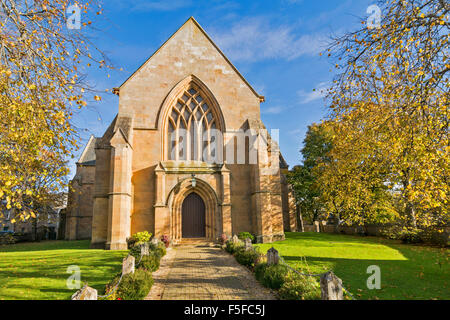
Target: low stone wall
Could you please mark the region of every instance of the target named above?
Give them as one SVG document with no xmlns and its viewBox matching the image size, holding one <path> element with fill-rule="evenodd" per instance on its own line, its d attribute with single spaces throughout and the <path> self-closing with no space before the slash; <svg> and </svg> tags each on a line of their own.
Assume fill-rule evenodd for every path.
<svg viewBox="0 0 450 320">
<path fill-rule="evenodd" d="M 304 232 L 314 232 L 333 233 L 351 235 L 360 235 L 365 234 L 363 235 L 382 237 L 384 231 L 388 229 L 391 225 L 390 224 L 380 225 L 368 225 L 363 227 L 355 226 L 339 226 L 336 229 L 336 225 L 327 225 L 326 222 L 320 222 L 319 227 L 316 225 L 304 225 Z M 445 227 L 444 236 L 448 239 L 450 235 L 450 227 Z"/>
<path fill-rule="evenodd" d="M 385 225 L 369 225 L 364 227 L 352 226 L 338 226 L 337 229 L 335 225 L 328 225 L 322 222 L 319 227 L 320 232 L 329 233 L 337 233 L 349 235 L 359 235 L 363 233 L 370 236 L 382 236 L 382 232 L 389 226 Z M 304 225 L 305 232 L 319 232 L 317 225 Z"/>
<path fill-rule="evenodd" d="M 322 226 L 322 232 L 329 233 L 334 233 L 335 231 L 335 226 L 329 225 L 326 225 Z"/>
<path fill-rule="evenodd" d="M 313 225 L 304 225 L 304 231 L 307 232 L 315 232 L 315 226 Z"/>
</svg>

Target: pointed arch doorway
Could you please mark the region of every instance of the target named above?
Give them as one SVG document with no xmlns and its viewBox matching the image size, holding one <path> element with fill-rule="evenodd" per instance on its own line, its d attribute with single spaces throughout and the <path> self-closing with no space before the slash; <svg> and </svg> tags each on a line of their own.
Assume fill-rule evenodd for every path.
<svg viewBox="0 0 450 320">
<path fill-rule="evenodd" d="M 188 195 L 184 200 L 182 206 L 182 237 L 187 239 L 192 238 L 206 238 L 205 208 L 205 204 L 203 200 L 197 193 L 193 192 Z"/>
<path fill-rule="evenodd" d="M 199 221 L 196 225 L 201 229 L 198 233 L 201 238 L 196 239 L 211 241 L 216 241 L 222 233 L 222 227 L 220 218 L 222 214 L 222 208 L 219 204 L 219 200 L 215 191 L 211 185 L 203 179 L 199 172 L 197 176 L 195 189 L 192 187 L 191 174 L 173 187 L 169 193 L 167 201 L 170 217 L 170 230 L 164 231 L 162 234 L 170 232 L 170 236 L 174 243 L 180 243 L 189 234 L 183 235 L 183 204 L 190 194 L 194 193 L 201 198 L 202 202 L 198 201 L 200 209 L 195 211 L 197 214 L 204 212 L 204 214 L 200 214 Z M 192 210 L 187 210 L 187 206 L 191 200 L 186 201 L 184 213 L 185 217 L 184 222 L 189 226 L 189 212 Z M 171 172 L 169 167 L 167 172 Z M 161 162 L 162 167 L 165 164 Z M 173 164 L 168 162 L 167 165 Z M 188 199 L 195 197 L 196 196 L 192 196 Z"/>
</svg>

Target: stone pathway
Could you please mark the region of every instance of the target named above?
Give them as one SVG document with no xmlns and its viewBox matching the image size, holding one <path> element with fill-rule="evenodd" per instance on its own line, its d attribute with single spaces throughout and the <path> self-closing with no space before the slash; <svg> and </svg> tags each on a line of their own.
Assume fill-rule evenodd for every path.
<svg viewBox="0 0 450 320">
<path fill-rule="evenodd" d="M 258 283 L 251 272 L 243 266 L 238 264 L 232 256 L 217 247 L 206 245 L 192 245 L 175 247 L 169 250 L 167 254 L 161 261 L 160 269 L 153 274 L 155 282 L 146 300 L 272 300 L 276 299 L 272 292 Z"/>
</svg>

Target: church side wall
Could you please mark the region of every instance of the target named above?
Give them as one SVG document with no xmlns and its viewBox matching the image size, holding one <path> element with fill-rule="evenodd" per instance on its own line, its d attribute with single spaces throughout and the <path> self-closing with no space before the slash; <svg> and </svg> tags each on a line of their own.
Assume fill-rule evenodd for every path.
<svg viewBox="0 0 450 320">
<path fill-rule="evenodd" d="M 232 228 L 233 234 L 237 234 L 240 232 L 247 232 L 256 233 L 257 229 L 252 218 L 253 213 L 251 199 L 252 191 L 251 170 L 251 165 L 239 165 L 227 165 L 231 172 L 231 200 L 232 206 L 231 210 L 232 214 Z"/>
<path fill-rule="evenodd" d="M 159 131 L 153 130 L 134 130 L 133 145 L 133 163 L 132 168 L 133 174 L 132 178 L 133 194 L 133 204 L 131 216 L 131 234 L 142 231 L 147 231 L 155 233 L 155 212 L 154 208 L 155 202 L 155 169 L 160 160 L 160 135 Z"/>
<path fill-rule="evenodd" d="M 282 201 L 283 219 L 284 231 L 287 232 L 295 231 L 296 230 L 291 230 L 290 215 L 289 190 L 289 186 L 287 182 L 286 176 L 283 174 L 281 174 L 281 185 Z"/>
<path fill-rule="evenodd" d="M 77 165 L 76 181 L 72 181 L 72 189 L 69 196 L 69 211 L 66 220 L 66 234 L 65 238 L 69 240 L 91 239 L 93 207 L 93 193 L 95 177 L 95 166 L 87 166 Z"/>
<path fill-rule="evenodd" d="M 108 214 L 108 195 L 110 191 L 110 174 L 111 150 L 107 148 L 98 148 L 96 151 L 96 170 L 95 175 L 96 179 L 94 193 L 94 202 L 92 226 L 92 247 L 104 248 L 107 238 Z"/>
</svg>

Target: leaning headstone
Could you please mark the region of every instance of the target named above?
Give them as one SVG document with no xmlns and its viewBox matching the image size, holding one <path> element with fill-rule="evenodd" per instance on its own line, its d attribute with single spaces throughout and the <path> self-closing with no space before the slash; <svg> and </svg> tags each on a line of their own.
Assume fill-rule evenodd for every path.
<svg viewBox="0 0 450 320">
<path fill-rule="evenodd" d="M 141 255 L 141 256 L 148 255 L 149 255 L 149 245 L 148 243 L 144 243 L 140 245 L 141 253 L 140 251 Z"/>
<path fill-rule="evenodd" d="M 246 238 L 245 241 L 245 249 L 246 251 L 251 250 L 253 249 L 252 242 L 250 238 Z"/>
<path fill-rule="evenodd" d="M 321 276 L 320 281 L 322 300 L 343 300 L 343 293 L 342 280 L 337 277 L 332 271 L 326 273 Z"/>
<path fill-rule="evenodd" d="M 278 251 L 274 248 L 273 247 L 267 251 L 267 261 L 268 265 L 275 265 L 279 263 L 279 260 Z"/>
<path fill-rule="evenodd" d="M 71 296 L 71 300 L 97 300 L 98 294 L 97 290 L 86 285 L 85 285 Z"/>
<path fill-rule="evenodd" d="M 123 275 L 129 274 L 130 273 L 134 273 L 135 269 L 135 260 L 134 256 L 130 255 L 127 256 L 127 257 L 123 259 L 122 272 Z"/>
</svg>

